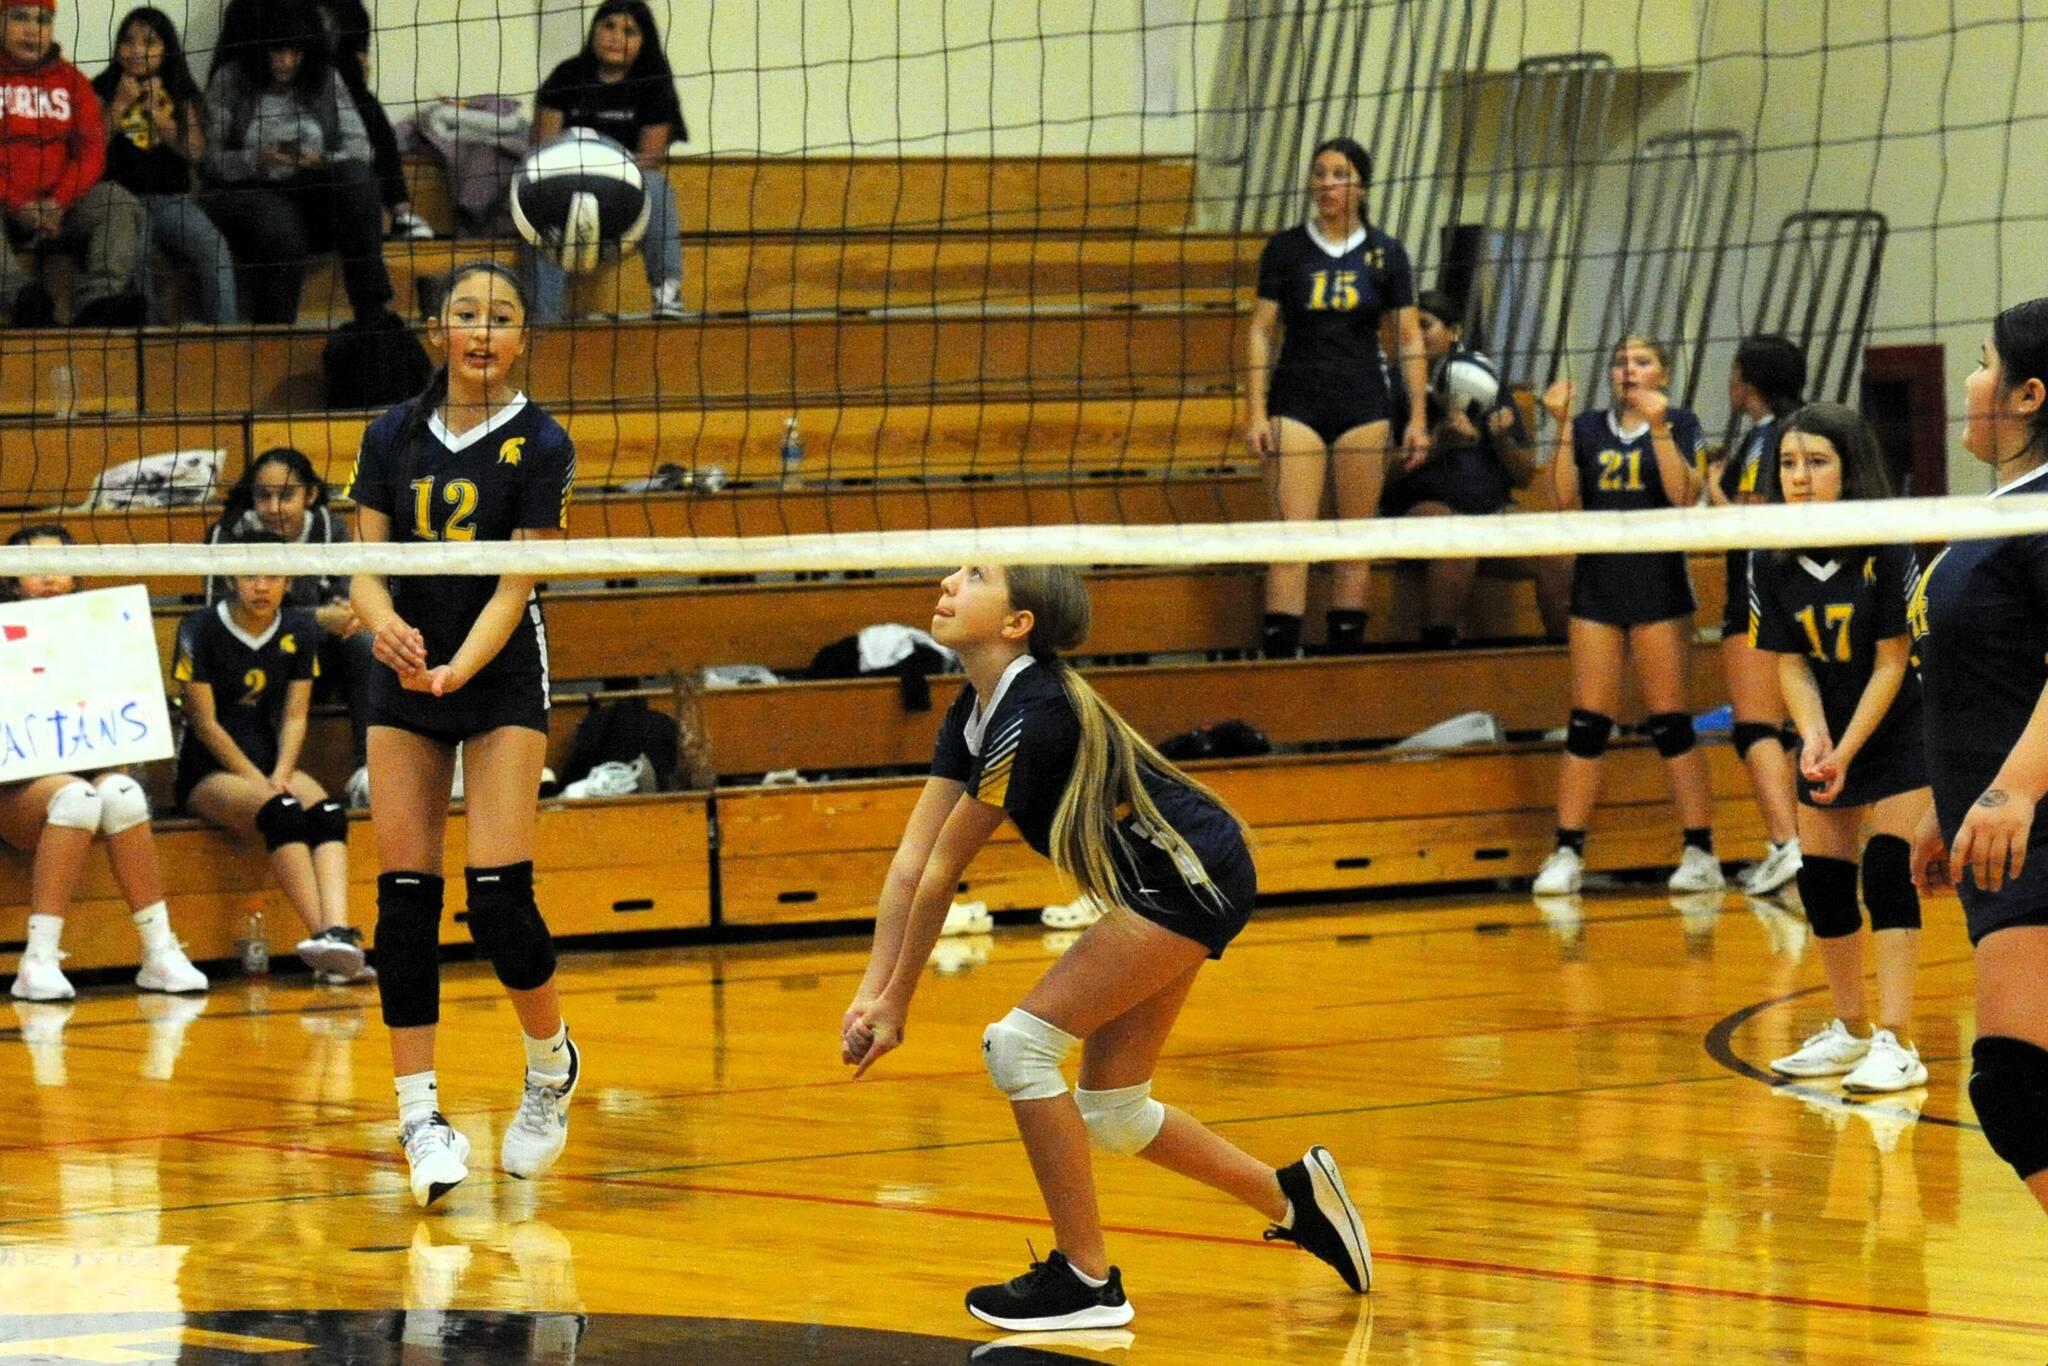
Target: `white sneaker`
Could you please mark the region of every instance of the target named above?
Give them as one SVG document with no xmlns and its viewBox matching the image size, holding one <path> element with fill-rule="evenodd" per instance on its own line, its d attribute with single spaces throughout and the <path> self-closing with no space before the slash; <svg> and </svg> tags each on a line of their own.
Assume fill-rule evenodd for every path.
<svg viewBox="0 0 2048 1366">
<path fill-rule="evenodd" d="M 401 1131 L 400 1141 L 408 1159 L 410 1188 L 417 1205 L 426 1208 L 469 1175 L 466 1163 L 471 1148 L 468 1139 L 453 1128 L 441 1113 L 436 1111 L 429 1118 L 415 1122 Z"/>
<path fill-rule="evenodd" d="M 364 810 L 370 807 L 370 790 L 367 766 L 361 766 L 350 775 L 344 787 L 344 795 L 347 807 L 351 810 Z"/>
<path fill-rule="evenodd" d="M 1725 879 L 1719 864 L 1712 854 L 1693 846 L 1685 846 L 1680 862 L 1666 884 L 1672 892 L 1689 893 L 1718 890 L 1725 886 Z"/>
<path fill-rule="evenodd" d="M 1870 1041 L 1856 1038 L 1839 1019 L 1834 1019 L 1824 1029 L 1808 1037 L 1794 1053 L 1772 1061 L 1769 1065 L 1772 1071 L 1785 1076 L 1808 1078 L 1844 1075 L 1853 1071 L 1870 1050 Z"/>
<path fill-rule="evenodd" d="M 949 909 L 941 930 L 941 936 L 989 934 L 993 927 L 993 920 L 985 902 L 965 902 L 955 901 Z"/>
<path fill-rule="evenodd" d="M 570 1068 L 566 1081 L 528 1070 L 525 1075 L 523 1096 L 516 1116 L 506 1128 L 501 1146 L 501 1164 L 507 1173 L 522 1180 L 540 1175 L 553 1165 L 565 1147 L 568 1131 L 568 1105 L 580 1078 L 580 1054 L 573 1040 L 566 1040 Z"/>
<path fill-rule="evenodd" d="M 1739 880 L 1741 890 L 1747 894 L 1761 896 L 1777 891 L 1795 878 L 1802 864 L 1802 854 L 1799 840 L 1796 836 L 1780 844 L 1771 844 L 1765 858 L 1745 870 Z"/>
<path fill-rule="evenodd" d="M 644 754 L 636 756 L 634 762 L 610 761 L 595 765 L 585 777 L 563 787 L 561 797 L 575 799 L 624 796 L 656 791 L 656 780 L 651 762 Z"/>
<path fill-rule="evenodd" d="M 681 281 L 676 278 L 662 282 L 653 292 L 652 317 L 657 320 L 683 320 L 689 315 L 682 300 Z"/>
<path fill-rule="evenodd" d="M 1565 896 L 1577 893 L 1580 889 L 1583 873 L 1583 862 L 1581 854 L 1560 845 L 1543 863 L 1532 885 L 1532 894 L 1538 896 Z"/>
<path fill-rule="evenodd" d="M 393 212 L 390 237 L 395 240 L 432 240 L 435 235 L 433 228 L 415 212 L 409 209 Z"/>
<path fill-rule="evenodd" d="M 69 955 L 60 950 L 47 954 L 23 953 L 10 993 L 17 999 L 43 1001 L 70 999 L 76 996 L 75 989 L 61 969 L 60 961 Z"/>
<path fill-rule="evenodd" d="M 361 930 L 347 926 L 331 926 L 300 941 L 296 947 L 296 954 L 317 974 L 330 974 L 351 980 L 364 969 L 366 957 Z"/>
<path fill-rule="evenodd" d="M 201 992 L 208 990 L 209 980 L 190 961 L 179 942 L 172 939 L 164 948 L 154 953 L 146 953 L 135 980 L 137 987 L 142 990 L 168 993 Z"/>
<path fill-rule="evenodd" d="M 1891 1031 L 1877 1027 L 1868 1043 L 1866 1055 L 1860 1063 L 1844 1077 L 1843 1086 L 1846 1091 L 1865 1093 L 1885 1093 L 1906 1090 L 1923 1085 L 1928 1081 L 1929 1072 L 1920 1060 L 1917 1048 L 1901 1046 Z"/>
<path fill-rule="evenodd" d="M 1099 920 L 1103 914 L 1102 909 L 1091 897 L 1084 893 L 1070 903 L 1045 907 L 1040 914 L 1041 924 L 1053 930 L 1067 930 L 1084 929 Z"/>
</svg>

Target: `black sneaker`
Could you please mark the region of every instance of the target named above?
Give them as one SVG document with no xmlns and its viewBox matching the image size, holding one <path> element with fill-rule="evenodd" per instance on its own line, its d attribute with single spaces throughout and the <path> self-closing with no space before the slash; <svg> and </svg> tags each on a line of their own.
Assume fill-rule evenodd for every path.
<svg viewBox="0 0 2048 1366">
<path fill-rule="evenodd" d="M 1335 1268 L 1354 1292 L 1362 1294 L 1370 1291 L 1372 1278 L 1371 1250 L 1360 1216 L 1347 1193 L 1333 1155 L 1321 1146 L 1312 1146 L 1300 1161 L 1277 1170 L 1278 1182 L 1293 1207 L 1293 1226 L 1286 1229 L 1275 1226 L 1265 1233 L 1266 1240 L 1290 1240 Z"/>
<path fill-rule="evenodd" d="M 1123 1291 L 1119 1270 L 1111 1266 L 1106 1284 L 1098 1289 L 1082 1282 L 1064 1255 L 1055 1248 L 1044 1261 L 1033 1260 L 1029 1272 L 1006 1283 L 979 1287 L 968 1292 L 965 1305 L 974 1316 L 994 1326 L 1013 1331 L 1041 1331 L 1086 1328 L 1116 1328 L 1128 1323 L 1135 1314 Z"/>
</svg>

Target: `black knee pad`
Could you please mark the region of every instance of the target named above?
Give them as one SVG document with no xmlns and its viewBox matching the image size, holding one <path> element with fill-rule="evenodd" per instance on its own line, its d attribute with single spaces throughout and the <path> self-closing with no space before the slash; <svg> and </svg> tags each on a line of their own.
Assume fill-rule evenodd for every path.
<svg viewBox="0 0 2048 1366">
<path fill-rule="evenodd" d="M 1668 712 L 1652 714 L 1646 718 L 1645 727 L 1657 752 L 1667 760 L 1682 756 L 1695 748 L 1696 736 L 1692 719 L 1687 713 Z"/>
<path fill-rule="evenodd" d="M 1967 1087 L 1983 1131 L 1995 1153 L 2013 1167 L 2023 1181 L 2048 1170 L 2048 1051 L 2030 1042 L 2007 1036 L 1979 1036 L 1972 1048 L 1973 1068 Z"/>
<path fill-rule="evenodd" d="M 1565 749 L 1568 754 L 1585 759 L 1597 759 L 1605 752 L 1614 727 L 1614 718 L 1596 712 L 1574 708 L 1570 714 L 1566 730 Z"/>
<path fill-rule="evenodd" d="M 1880 834 L 1872 837 L 1865 846 L 1862 858 L 1862 900 L 1867 907 L 1872 931 L 1920 929 L 1922 922 L 1919 895 L 1911 880 L 1910 846 L 1898 836 Z"/>
<path fill-rule="evenodd" d="M 304 823 L 306 843 L 316 848 L 329 843 L 347 843 L 349 824 L 346 808 L 331 798 L 316 804 L 306 810 Z"/>
<path fill-rule="evenodd" d="M 1751 748 L 1756 744 L 1781 739 L 1780 728 L 1771 724 L 1747 721 L 1736 721 L 1732 728 L 1732 744 L 1738 756 L 1746 759 Z"/>
<path fill-rule="evenodd" d="M 265 803 L 255 814 L 255 827 L 272 853 L 283 846 L 294 843 L 305 843 L 308 837 L 305 807 L 290 794 L 278 794 Z"/>
<path fill-rule="evenodd" d="M 1857 898 L 1858 866 L 1848 860 L 1808 854 L 1803 856 L 1796 880 L 1807 917 L 1816 937 L 1824 939 L 1845 937 L 1856 933 L 1861 928 L 1861 915 Z"/>
<path fill-rule="evenodd" d="M 501 984 L 515 990 L 533 990 L 551 980 L 556 966 L 551 936 L 538 911 L 533 892 L 533 864 L 529 861 L 500 867 L 465 869 L 468 894 L 467 924 L 475 944 L 490 958 Z"/>
<path fill-rule="evenodd" d="M 439 1015 L 439 929 L 445 880 L 437 875 L 415 872 L 387 872 L 377 879 L 377 919 L 373 936 L 383 1020 L 391 1029 L 436 1025 Z"/>
</svg>

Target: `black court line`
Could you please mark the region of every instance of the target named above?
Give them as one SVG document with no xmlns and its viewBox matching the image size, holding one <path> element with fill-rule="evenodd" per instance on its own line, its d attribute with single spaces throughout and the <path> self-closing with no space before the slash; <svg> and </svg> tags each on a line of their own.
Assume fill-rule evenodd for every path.
<svg viewBox="0 0 2048 1366">
<path fill-rule="evenodd" d="M 1838 1093 L 1805 1085 L 1801 1079 L 1779 1077 L 1741 1058 L 1732 1047 L 1735 1031 L 1756 1016 L 1784 1004 L 1828 991 L 1825 983 L 1747 1005 L 1716 1022 L 1703 1037 L 1703 1046 L 1710 1058 L 1738 1078 L 1761 1083 L 1775 1091 L 1859 1105 L 1866 1103 Z M 1917 1121 L 1981 1133 L 1982 1126 L 1956 1117 L 1922 1112 Z M 1920 963 L 1921 969 L 1955 965 L 1974 961 L 1966 956 Z M 1961 1061 L 1960 1057 L 1923 1058 L 1923 1062 L 1951 1063 Z M 1884 1094 L 1873 1095 L 1870 1100 L 1882 1104 Z"/>
</svg>

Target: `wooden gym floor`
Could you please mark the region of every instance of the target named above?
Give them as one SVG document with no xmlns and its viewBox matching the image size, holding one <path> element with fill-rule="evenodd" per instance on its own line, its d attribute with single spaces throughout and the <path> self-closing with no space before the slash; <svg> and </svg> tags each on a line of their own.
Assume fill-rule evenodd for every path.
<svg viewBox="0 0 2048 1366">
<path fill-rule="evenodd" d="M 1732 895 L 1680 908 L 1664 897 L 1612 892 L 1547 912 L 1526 899 L 1451 897 L 1265 913 L 1200 984 L 1158 1073 L 1158 1092 L 1276 1162 L 1320 1141 L 1338 1153 L 1377 1249 L 1378 1288 L 1362 1302 L 1305 1253 L 1261 1242 L 1258 1218 L 1135 1159 L 1100 1165 L 1105 1217 L 1138 1314 L 1130 1330 L 968 1355 L 993 1337 L 960 1308 L 967 1285 L 1013 1274 L 1050 1242 L 1021 1149 L 977 1059 L 981 1026 L 1022 994 L 1056 949 L 1035 927 L 948 943 L 916 1006 L 909 1045 L 858 1084 L 836 1062 L 836 1026 L 864 959 L 856 939 L 565 956 L 561 981 L 587 1064 L 569 1151 L 556 1174 L 519 1184 L 493 1170 L 519 1067 L 512 1020 L 487 972 L 468 964 L 447 972 L 441 1076 L 445 1107 L 478 1148 L 473 1178 L 428 1215 L 404 1194 L 382 1029 L 369 993 L 226 980 L 201 1007 L 99 988 L 74 1006 L 0 1013 L 0 1363 L 37 1362 L 1149 1362 L 2008 1362 L 2048 1358 L 2047 1222 L 1973 1129 L 1956 1062 L 1972 1035 L 1968 951 L 1952 901 L 1929 908 L 1920 1037 L 1934 1077 L 1925 1091 L 1859 1105 L 1825 1084 L 1773 1089 L 1756 1070 L 1819 1020 L 1819 973 L 1795 916 Z"/>
</svg>

